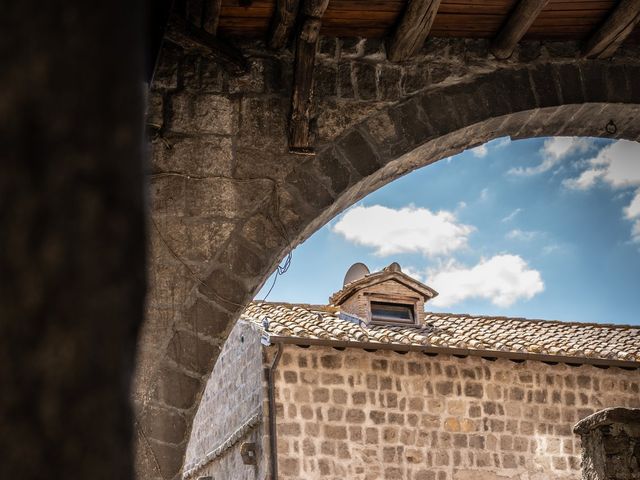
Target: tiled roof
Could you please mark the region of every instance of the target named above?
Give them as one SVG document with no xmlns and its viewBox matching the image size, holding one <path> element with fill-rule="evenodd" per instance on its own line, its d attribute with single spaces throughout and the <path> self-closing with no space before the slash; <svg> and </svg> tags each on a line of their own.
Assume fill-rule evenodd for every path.
<svg viewBox="0 0 640 480">
<path fill-rule="evenodd" d="M 640 362 L 640 327 L 522 319 L 518 318 L 473 316 L 462 314 L 427 313 L 424 326 L 418 327 L 394 326 L 367 326 L 339 317 L 339 309 L 331 306 L 298 305 L 278 303 L 250 303 L 241 317 L 262 327 L 266 334 L 274 336 L 333 341 L 361 342 L 424 347 L 434 347 L 546 355 Z"/>
</svg>

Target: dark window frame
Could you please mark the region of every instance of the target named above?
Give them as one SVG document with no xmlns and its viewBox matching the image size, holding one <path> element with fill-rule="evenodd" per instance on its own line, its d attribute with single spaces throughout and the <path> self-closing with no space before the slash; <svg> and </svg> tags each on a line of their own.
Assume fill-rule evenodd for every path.
<svg viewBox="0 0 640 480">
<path fill-rule="evenodd" d="M 376 325 L 388 325 L 409 326 L 413 326 L 417 324 L 417 315 L 416 302 L 408 302 L 404 299 L 401 301 L 395 301 L 391 298 L 378 298 L 369 298 L 369 312 L 371 324 Z M 410 318 L 406 319 L 399 318 L 395 316 L 382 316 L 378 315 L 374 316 L 374 305 L 385 307 L 389 307 L 404 308 L 409 314 Z"/>
</svg>

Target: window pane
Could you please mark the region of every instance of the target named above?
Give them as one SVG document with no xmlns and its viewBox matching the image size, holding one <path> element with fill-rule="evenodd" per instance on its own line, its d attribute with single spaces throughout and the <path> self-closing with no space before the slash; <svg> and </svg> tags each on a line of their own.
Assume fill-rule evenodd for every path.
<svg viewBox="0 0 640 480">
<path fill-rule="evenodd" d="M 380 319 L 380 320 L 403 321 L 412 322 L 414 317 L 413 314 L 413 306 L 411 305 L 380 302 L 371 302 L 371 314 L 373 320 Z"/>
</svg>

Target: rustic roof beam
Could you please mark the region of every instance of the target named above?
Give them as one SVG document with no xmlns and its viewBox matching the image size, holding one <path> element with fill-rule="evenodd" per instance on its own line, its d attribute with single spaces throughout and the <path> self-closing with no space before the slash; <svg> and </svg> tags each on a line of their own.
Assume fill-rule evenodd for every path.
<svg viewBox="0 0 640 480">
<path fill-rule="evenodd" d="M 309 123 L 313 90 L 313 74 L 317 47 L 321 25 L 321 19 L 330 0 L 308 0 L 304 5 L 301 26 L 296 43 L 292 105 L 289 129 L 289 150 L 296 153 L 312 153 L 311 146 Z"/>
<path fill-rule="evenodd" d="M 213 35 L 217 35 L 218 26 L 222 0 L 206 0 L 204 3 L 202 21 L 202 25 L 204 29 L 209 33 Z"/>
<path fill-rule="evenodd" d="M 185 19 L 176 15 L 172 15 L 164 37 L 182 47 L 186 50 L 192 50 L 213 58 L 228 67 L 233 73 L 238 74 L 248 71 L 248 64 L 241 52 L 231 45 L 208 32 L 202 28 L 197 27 Z"/>
<path fill-rule="evenodd" d="M 584 45 L 582 52 L 585 57 L 602 59 L 611 57 L 632 31 L 636 25 L 640 20 L 640 0 L 622 0 L 605 21 L 587 40 Z"/>
<path fill-rule="evenodd" d="M 521 0 L 510 14 L 500 31 L 491 43 L 491 50 L 495 57 L 499 59 L 506 59 L 511 56 L 517 44 L 527 32 L 538 16 L 547 4 L 549 0 Z"/>
<path fill-rule="evenodd" d="M 270 49 L 282 49 L 287 45 L 298 13 L 299 5 L 299 0 L 277 0 L 276 7 L 270 33 L 269 42 Z"/>
<path fill-rule="evenodd" d="M 430 31 L 439 7 L 441 0 L 409 0 L 407 7 L 392 37 L 387 43 L 387 55 L 390 60 L 395 62 L 406 60 L 415 54 L 423 45 Z"/>
</svg>

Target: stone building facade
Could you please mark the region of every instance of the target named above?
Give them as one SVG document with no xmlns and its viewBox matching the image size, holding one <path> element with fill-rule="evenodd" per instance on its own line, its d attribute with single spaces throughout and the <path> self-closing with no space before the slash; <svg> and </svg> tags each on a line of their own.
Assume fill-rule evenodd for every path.
<svg viewBox="0 0 640 480">
<path fill-rule="evenodd" d="M 208 57 L 165 43 L 149 94 L 147 123 L 152 137 L 150 166 L 149 281 L 146 316 L 139 340 L 132 397 L 136 415 L 136 468 L 140 478 L 175 480 L 184 472 L 184 454 L 205 386 L 224 342 L 243 310 L 285 254 L 345 208 L 372 191 L 410 171 L 496 137 L 510 135 L 513 139 L 545 135 L 578 135 L 637 140 L 640 136 L 639 54 L 636 44 L 622 47 L 611 61 L 582 59 L 577 42 L 538 41 L 522 42 L 508 60 L 499 61 L 489 52 L 487 40 L 432 38 L 410 61 L 396 64 L 385 59 L 385 45 L 378 39 L 322 38 L 319 46 L 311 121 L 316 156 L 293 155 L 288 151 L 286 131 L 291 98 L 292 50 L 271 51 L 259 40 L 238 43 L 251 66 L 250 71 L 237 77 Z M 177 420 L 183 429 L 170 431 L 163 426 Z M 199 352 L 197 364 L 192 363 L 194 350 Z"/>
<path fill-rule="evenodd" d="M 366 321 L 354 323 L 355 314 L 342 312 L 340 305 L 310 306 L 263 303 L 249 305 L 235 328 L 207 385 L 187 450 L 184 478 L 271 479 L 272 445 L 276 448 L 277 479 L 290 480 L 332 478 L 426 480 L 579 479 L 581 475 L 581 441 L 572 429 L 577 422 L 606 407 L 640 407 L 640 328 L 620 326 L 579 324 L 518 319 L 426 314 L 416 326 L 375 325 Z M 399 292 L 402 273 L 383 271 L 350 285 L 353 299 L 370 291 L 408 298 L 410 289 Z M 271 439 L 269 393 L 271 381 L 275 403 L 275 439 Z M 239 397 L 234 386 L 250 371 L 251 381 L 240 388 L 252 390 Z M 242 449 L 255 448 L 255 465 L 244 463 Z M 252 418 L 253 412 L 261 412 L 261 418 L 237 434 Z M 238 398 L 251 398 L 246 408 L 238 408 Z M 233 437 L 222 450 L 219 442 Z M 348 301 L 339 292 L 331 298 Z"/>
</svg>

